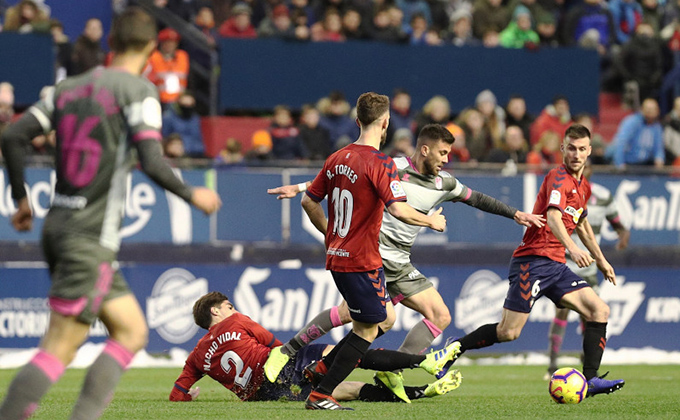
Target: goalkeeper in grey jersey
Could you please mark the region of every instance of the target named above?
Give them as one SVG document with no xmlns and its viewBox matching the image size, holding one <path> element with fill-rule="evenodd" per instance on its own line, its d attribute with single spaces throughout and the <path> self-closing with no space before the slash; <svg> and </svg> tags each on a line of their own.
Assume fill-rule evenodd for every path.
<svg viewBox="0 0 680 420">
<path fill-rule="evenodd" d="M 619 240 L 615 246 L 618 251 L 627 248 L 630 236 L 629 230 L 622 224 L 614 198 L 609 190 L 601 185 L 591 182 L 591 197 L 588 203 L 588 219 L 599 245 L 601 238 L 601 230 L 606 219 L 618 235 Z M 566 308 L 556 308 L 556 314 L 550 325 L 548 337 L 549 341 L 549 367 L 544 379 L 548 380 L 558 368 L 557 361 L 566 330 L 567 320 L 570 310 Z M 571 271 L 586 280 L 597 294 L 599 290 L 596 265 L 592 264 L 580 269 L 567 252 L 567 265 Z M 588 159 L 582 176 L 589 180 L 592 174 L 592 164 Z M 577 234 L 573 234 L 572 238 L 579 248 L 586 249 Z"/>
<path fill-rule="evenodd" d="M 544 220 L 540 216 L 522 212 L 491 197 L 468 188 L 451 175 L 440 170 L 447 163 L 451 147 L 455 140 L 451 133 L 442 125 L 432 124 L 423 127 L 419 134 L 414 156 L 394 158 L 410 206 L 424 213 L 428 213 L 441 203 L 448 201 L 464 203 L 484 211 L 513 219 L 520 225 L 542 227 Z M 388 288 L 393 304 L 400 303 L 422 314 L 425 318 L 413 327 L 398 350 L 410 353 L 419 353 L 427 349 L 449 324 L 451 320 L 450 312 L 443 299 L 432 283 L 410 263 L 410 251 L 421 228 L 400 222 L 385 211 L 381 228 L 379 245 Z M 345 302 L 340 305 L 326 310 L 317 315 L 287 343 L 273 350 L 265 366 L 265 373 L 270 381 L 274 381 L 283 365 L 298 349 L 324 334 L 334 327 L 347 323 L 351 320 Z M 409 401 L 403 390 L 403 379 L 400 374 L 381 372 L 377 376 L 384 384 L 404 400 Z M 308 186 L 309 182 L 296 185 L 290 185 L 268 190 L 269 194 L 277 195 L 279 199 L 293 197 Z M 390 305 L 387 320 L 380 326 L 383 331 L 388 330 L 395 321 L 394 310 Z"/>
</svg>

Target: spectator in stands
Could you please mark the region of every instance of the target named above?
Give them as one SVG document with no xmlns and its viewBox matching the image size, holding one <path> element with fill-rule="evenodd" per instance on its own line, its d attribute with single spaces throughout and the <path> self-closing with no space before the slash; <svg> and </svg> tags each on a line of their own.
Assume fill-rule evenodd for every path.
<svg viewBox="0 0 680 420">
<path fill-rule="evenodd" d="M 662 18 L 663 11 L 659 4 L 658 0 L 641 0 L 641 4 L 643 11 L 643 22 L 647 23 L 652 26 L 655 36 L 657 36 L 660 34 Z"/>
<path fill-rule="evenodd" d="M 252 164 L 257 163 L 264 163 L 272 159 L 272 148 L 273 146 L 271 136 L 268 130 L 258 130 L 253 133 L 251 143 L 251 149 L 245 154 L 246 161 Z"/>
<path fill-rule="evenodd" d="M 426 36 L 428 28 L 427 22 L 425 18 L 422 14 L 416 14 L 411 17 L 410 27 L 407 32 L 409 35 L 409 45 L 426 45 Z"/>
<path fill-rule="evenodd" d="M 506 28 L 509 22 L 510 18 L 507 8 L 502 4 L 502 0 L 476 0 L 472 17 L 473 27 L 473 35 L 479 39 L 483 39 L 485 35 L 488 31 L 492 31 L 499 33 Z"/>
<path fill-rule="evenodd" d="M 530 143 L 534 146 L 538 141 L 545 131 L 552 131 L 561 139 L 572 122 L 568 100 L 565 96 L 557 95 L 549 105 L 545 107 L 539 116 L 534 122 L 530 131 Z"/>
<path fill-rule="evenodd" d="M 507 4 L 507 8 L 510 16 L 514 16 L 515 11 L 517 7 L 522 6 L 527 8 L 531 14 L 531 18 L 532 22 L 536 22 L 538 17 L 544 13 L 549 13 L 541 5 L 537 0 L 510 0 Z"/>
<path fill-rule="evenodd" d="M 344 42 L 345 40 L 342 30 L 342 19 L 339 10 L 334 8 L 330 8 L 325 11 L 322 21 L 315 23 L 311 28 L 311 40 L 317 42 Z"/>
<path fill-rule="evenodd" d="M 4 130 L 10 123 L 14 115 L 14 89 L 12 84 L 8 82 L 1 82 L 0 85 L 0 141 Z M 0 158 L 2 155 L 0 151 Z"/>
<path fill-rule="evenodd" d="M 196 111 L 196 102 L 194 97 L 189 91 L 184 91 L 178 98 L 176 102 L 170 105 L 163 115 L 162 133 L 165 138 L 172 133 L 176 133 L 180 135 L 183 141 L 186 155 L 199 158 L 205 156 L 205 148 L 201 131 L 200 118 Z"/>
<path fill-rule="evenodd" d="M 520 126 L 512 125 L 507 127 L 503 141 L 503 143 L 498 147 L 493 148 L 489 153 L 486 159 L 487 162 L 501 163 L 505 163 L 510 160 L 517 164 L 526 162 L 528 147 L 528 143 Z"/>
<path fill-rule="evenodd" d="M 614 62 L 625 83 L 636 82 L 639 93 L 639 98 L 643 99 L 649 97 L 658 97 L 658 91 L 661 85 L 663 73 L 663 56 L 661 43 L 655 35 L 652 26 L 642 21 L 636 28 L 635 35 L 626 42 L 621 49 L 620 56 Z"/>
<path fill-rule="evenodd" d="M 56 61 L 55 59 L 56 73 L 55 84 L 64 79 L 71 71 L 71 58 L 73 49 L 68 37 L 64 34 L 62 23 L 56 19 L 50 19 L 50 30 L 54 43 L 57 48 Z"/>
<path fill-rule="evenodd" d="M 530 135 L 530 128 L 534 120 L 533 116 L 527 112 L 526 103 L 524 97 L 517 95 L 511 95 L 505 108 L 506 114 L 506 126 L 514 125 L 518 126 L 522 129 L 525 139 L 529 139 Z"/>
<path fill-rule="evenodd" d="M 198 10 L 196 15 L 194 19 L 194 26 L 203 34 L 204 38 L 209 45 L 214 47 L 216 44 L 217 35 L 218 35 L 215 25 L 214 13 L 211 7 L 205 6 L 201 6 Z"/>
<path fill-rule="evenodd" d="M 319 125 L 321 115 L 317 109 L 311 105 L 303 105 L 302 110 L 299 129 L 302 142 L 308 153 L 308 157 L 313 160 L 324 160 L 333 152 L 333 145 L 328 130 Z"/>
<path fill-rule="evenodd" d="M 396 7 L 400 9 L 403 13 L 402 19 L 405 24 L 401 28 L 403 32 L 408 32 L 410 22 L 414 16 L 419 15 L 424 18 L 428 27 L 433 24 L 430 7 L 427 1 L 423 0 L 395 0 L 394 3 Z"/>
<path fill-rule="evenodd" d="M 625 44 L 634 34 L 638 24 L 642 22 L 643 14 L 642 6 L 635 0 L 609 0 L 609 9 L 612 15 L 616 32 L 616 40 L 618 44 Z"/>
<path fill-rule="evenodd" d="M 217 165 L 240 165 L 244 163 L 245 157 L 242 152 L 242 145 L 239 141 L 234 138 L 228 138 L 225 143 L 224 147 L 220 150 L 215 158 L 214 163 Z"/>
<path fill-rule="evenodd" d="M 295 9 L 291 14 L 292 24 L 294 28 L 295 38 L 301 41 L 306 41 L 310 40 L 311 36 L 311 31 L 307 23 L 308 21 L 307 15 L 300 9 Z"/>
<path fill-rule="evenodd" d="M 310 5 L 310 0 L 291 0 L 289 5 L 291 14 L 293 16 L 300 13 L 306 17 L 306 25 L 308 26 L 317 22 L 317 18 L 314 7 Z"/>
<path fill-rule="evenodd" d="M 424 126 L 428 124 L 438 124 L 445 125 L 451 120 L 451 110 L 449 101 L 444 96 L 436 95 L 427 101 L 423 107 L 421 112 L 416 116 L 415 121 L 416 127 L 414 132 L 418 134 Z"/>
<path fill-rule="evenodd" d="M 266 17 L 260 24 L 257 31 L 259 37 L 272 37 L 286 39 L 295 39 L 295 28 L 293 27 L 288 8 L 285 4 L 279 4 L 272 9 L 271 17 Z"/>
<path fill-rule="evenodd" d="M 475 107 L 483 115 L 485 127 L 490 136 L 494 147 L 498 147 L 502 144 L 502 140 L 505 133 L 505 112 L 502 107 L 498 106 L 496 97 L 491 90 L 486 89 L 478 94 L 475 101 Z"/>
<path fill-rule="evenodd" d="M 394 4 L 388 4 L 387 9 L 390 22 L 390 26 L 394 28 L 403 35 L 402 41 L 406 41 L 408 38 L 407 33 L 408 25 L 409 20 L 405 20 L 405 15 L 403 10 Z"/>
<path fill-rule="evenodd" d="M 462 9 L 455 12 L 451 15 L 450 26 L 449 42 L 457 46 L 477 46 L 482 43 L 472 35 L 472 15 L 467 9 Z"/>
<path fill-rule="evenodd" d="M 167 0 L 167 9 L 187 22 L 192 21 L 196 15 L 198 11 L 198 1 L 190 0 Z"/>
<path fill-rule="evenodd" d="M 5 14 L 3 30 L 10 32 L 10 31 L 22 33 L 41 32 L 45 33 L 49 32 L 50 27 L 49 16 L 44 9 L 40 8 L 36 2 L 32 0 L 23 0 L 14 6 L 8 8 Z"/>
<path fill-rule="evenodd" d="M 494 31 L 492 30 L 488 30 L 484 35 L 482 39 L 482 45 L 487 48 L 495 48 L 500 46 L 500 37 L 499 32 Z"/>
<path fill-rule="evenodd" d="M 665 156 L 663 136 L 663 129 L 659 120 L 659 106 L 655 99 L 647 98 L 642 102 L 641 111 L 628 116 L 623 119 L 611 144 L 607 151 L 607 155 L 611 158 L 614 165 L 620 169 L 625 169 L 626 165 L 653 165 L 661 168 L 665 162 Z"/>
<path fill-rule="evenodd" d="M 469 108 L 463 111 L 456 122 L 465 134 L 466 142 L 466 146 L 470 154 L 470 160 L 476 162 L 484 160 L 489 152 L 493 147 L 493 143 L 490 135 L 484 123 L 484 115 L 475 108 Z"/>
<path fill-rule="evenodd" d="M 308 154 L 306 149 L 300 136 L 300 131 L 294 124 L 290 108 L 284 105 L 277 105 L 274 109 L 273 119 L 269 131 L 273 143 L 272 152 L 274 158 L 284 160 L 302 159 L 307 158 Z"/>
<path fill-rule="evenodd" d="M 440 30 L 436 27 L 431 27 L 426 30 L 425 36 L 425 44 L 429 46 L 437 46 L 444 45 L 444 40 L 442 39 Z"/>
<path fill-rule="evenodd" d="M 349 117 L 350 109 L 350 104 L 346 101 L 343 93 L 339 91 L 334 91 L 326 98 L 322 98 L 316 106 L 322 114 L 319 124 L 329 132 L 333 147 L 334 151 L 356 140 L 359 134 L 359 130 L 355 120 Z"/>
<path fill-rule="evenodd" d="M 528 8 L 522 5 L 518 5 L 514 11 L 512 20 L 504 30 L 500 34 L 500 45 L 506 48 L 524 48 L 525 46 L 529 48 L 534 48 L 539 45 L 540 39 L 537 33 L 532 30 L 532 18 Z"/>
<path fill-rule="evenodd" d="M 680 162 L 680 95 L 674 99 L 674 100 L 672 109 L 664 119 L 664 130 L 663 135 L 666 157 L 666 164 L 674 164 L 676 167 Z M 679 161 L 675 163 L 677 159 Z"/>
<path fill-rule="evenodd" d="M 456 140 L 452 146 L 451 151 L 449 154 L 449 163 L 454 162 L 460 162 L 464 163 L 470 161 L 470 153 L 466 146 L 466 140 L 465 133 L 461 127 L 454 123 L 451 122 L 446 125 L 446 127 Z"/>
<path fill-rule="evenodd" d="M 172 133 L 165 137 L 163 143 L 163 148 L 164 156 L 170 159 L 175 160 L 185 157 L 185 151 L 182 136 L 177 133 Z"/>
<path fill-rule="evenodd" d="M 375 9 L 372 21 L 372 26 L 369 31 L 369 35 L 370 39 L 378 41 L 394 43 L 405 41 L 407 39 L 407 35 L 398 27 L 393 26 L 390 19 L 389 8 L 385 6 L 380 6 Z"/>
<path fill-rule="evenodd" d="M 533 147 L 531 151 L 527 154 L 526 163 L 533 166 L 533 170 L 544 172 L 553 166 L 562 163 L 562 155 L 560 150 L 561 136 L 553 131 L 545 131 L 540 137 L 537 142 Z"/>
<path fill-rule="evenodd" d="M 234 5 L 231 10 L 231 17 L 222 23 L 218 31 L 219 35 L 226 38 L 238 38 L 247 39 L 256 38 L 257 34 L 255 28 L 251 22 L 251 17 L 252 11 L 251 7 L 244 3 L 239 2 Z"/>
<path fill-rule="evenodd" d="M 588 30 L 595 30 L 598 34 L 598 44 L 602 48 L 601 55 L 603 55 L 609 47 L 616 42 L 616 31 L 613 16 L 606 6 L 599 0 L 584 0 L 583 4 L 573 6 L 565 17 L 563 28 L 563 44 L 571 46 L 578 44 L 581 39 Z"/>
<path fill-rule="evenodd" d="M 342 33 L 346 40 L 364 40 L 367 36 L 363 26 L 363 21 L 361 13 L 355 8 L 346 8 L 342 17 Z"/>
<path fill-rule="evenodd" d="M 538 33 L 540 40 L 540 45 L 543 47 L 555 48 L 560 46 L 559 40 L 557 34 L 557 23 L 555 17 L 552 13 L 545 13 L 538 16 L 536 24 L 536 32 Z"/>
<path fill-rule="evenodd" d="M 384 148 L 385 153 L 392 157 L 411 157 L 415 152 L 413 133 L 409 129 L 401 128 L 394 133 L 392 144 L 388 148 Z"/>
<path fill-rule="evenodd" d="M 413 134 L 414 118 L 411 111 L 411 96 L 409 92 L 403 89 L 396 89 L 393 94 L 390 103 L 390 123 L 388 127 L 386 146 L 392 143 L 395 132 L 400 129 L 404 128 L 410 130 Z"/>
<path fill-rule="evenodd" d="M 165 110 L 180 97 L 181 92 L 186 89 L 189 72 L 189 57 L 186 51 L 177 48 L 181 38 L 179 34 L 174 30 L 170 28 L 162 29 L 158 34 L 158 47 L 151 55 L 148 61 L 150 71 L 147 76 L 150 81 L 156 85 L 159 91 L 160 100 Z"/>
<path fill-rule="evenodd" d="M 71 60 L 72 75 L 81 74 L 95 67 L 104 63 L 105 54 L 101 45 L 101 41 L 103 34 L 102 22 L 96 18 L 91 18 L 87 20 L 83 33 L 78 38 L 74 44 Z"/>
</svg>

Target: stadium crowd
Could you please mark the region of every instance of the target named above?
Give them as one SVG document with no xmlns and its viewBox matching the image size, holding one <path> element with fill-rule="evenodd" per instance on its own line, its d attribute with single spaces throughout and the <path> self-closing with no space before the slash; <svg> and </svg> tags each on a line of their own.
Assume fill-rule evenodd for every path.
<svg viewBox="0 0 680 420">
<path fill-rule="evenodd" d="M 420 110 L 412 109 L 409 91 L 393 91 L 390 128 L 386 149 L 392 156 L 411 155 L 419 128 L 429 123 L 445 124 L 457 139 L 449 160 L 453 162 L 529 163 L 543 169 L 561 161 L 559 142 L 566 128 L 574 121 L 595 129 L 593 161 L 597 164 L 612 164 L 622 170 L 631 165 L 680 165 L 680 103 L 663 84 L 665 74 L 673 74 L 680 55 L 680 1 L 593 0 L 573 1 L 553 0 L 249 0 L 153 0 L 154 7 L 176 15 L 214 50 L 220 38 L 255 38 L 274 37 L 301 42 L 385 42 L 432 46 L 448 44 L 505 48 L 549 48 L 572 46 L 595 49 L 601 57 L 601 89 L 623 93 L 623 106 L 631 111 L 611 139 L 597 134 L 597 116 L 583 114 L 571 115 L 568 96 L 556 96 L 536 117 L 529 114 L 523 97 L 514 95 L 502 105 L 491 90 L 483 90 L 468 108 L 453 111 L 444 95 L 433 96 Z M 325 159 L 329 154 L 355 140 L 359 132 L 350 103 L 341 91 L 334 91 L 297 111 L 282 103 L 273 110 L 269 129 L 253 131 L 251 139 L 230 138 L 214 159 L 218 165 L 271 165 L 283 160 L 291 164 Z M 207 157 L 202 134 L 197 95 L 209 88 L 192 77 L 191 61 L 210 67 L 203 53 L 179 34 L 185 29 L 167 27 L 159 21 L 158 49 L 151 56 L 143 74 L 158 87 L 163 110 L 165 148 L 174 157 Z M 112 55 L 104 50 L 102 22 L 95 18 L 87 20 L 81 35 L 72 43 L 43 0 L 22 0 L 9 8 L 0 3 L 4 31 L 51 32 L 56 48 L 57 81 L 109 63 Z M 13 87 L 5 82 L 0 87 L 0 131 L 13 117 Z M 35 140 L 30 152 L 49 155 L 54 143 L 49 137 Z M 115 14 L 136 0 L 116 0 L 111 3 Z"/>
</svg>

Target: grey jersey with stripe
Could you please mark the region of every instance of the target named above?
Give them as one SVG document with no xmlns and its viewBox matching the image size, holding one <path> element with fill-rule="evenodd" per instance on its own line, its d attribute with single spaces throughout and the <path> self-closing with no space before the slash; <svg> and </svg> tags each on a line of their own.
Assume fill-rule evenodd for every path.
<svg viewBox="0 0 680 420">
<path fill-rule="evenodd" d="M 460 201 L 468 198 L 472 192 L 449 173 L 442 171 L 436 176 L 422 174 L 418 172 L 407 157 L 399 157 L 393 159 L 398 169 L 400 178 L 407 197 L 407 203 L 417 210 L 426 214 L 436 206 L 446 201 Z M 402 263 L 410 263 L 410 251 L 421 228 L 420 226 L 413 226 L 400 221 L 385 210 L 383 214 L 383 220 L 380 235 L 379 248 L 382 259 Z"/>
<path fill-rule="evenodd" d="M 133 141 L 153 139 L 160 140 L 161 109 L 156 88 L 147 80 L 121 70 L 98 67 L 88 72 L 62 81 L 49 95 L 28 110 L 38 119 L 46 133 L 54 127 L 57 134 L 56 165 L 57 179 L 52 207 L 45 221 L 45 229 L 56 229 L 91 236 L 103 246 L 117 251 L 120 244 L 119 230 L 123 214 L 128 174 L 135 158 Z"/>
<path fill-rule="evenodd" d="M 604 223 L 605 219 L 611 222 L 618 218 L 618 210 L 612 194 L 606 187 L 595 183 L 591 183 L 591 197 L 588 203 L 588 212 L 587 219 L 593 230 L 598 245 L 601 240 L 601 230 Z M 567 252 L 567 265 L 573 272 L 581 277 L 592 276 L 597 274 L 597 267 L 595 263 L 583 268 L 579 268 L 571 259 Z M 571 236 L 578 247 L 586 251 L 587 249 L 575 231 Z"/>
</svg>

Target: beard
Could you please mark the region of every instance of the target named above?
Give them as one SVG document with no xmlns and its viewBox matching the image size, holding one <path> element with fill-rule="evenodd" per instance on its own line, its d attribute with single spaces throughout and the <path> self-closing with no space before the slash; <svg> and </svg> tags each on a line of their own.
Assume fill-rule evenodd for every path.
<svg viewBox="0 0 680 420">
<path fill-rule="evenodd" d="M 387 129 L 385 129 L 384 131 L 383 129 L 381 136 L 380 144 L 381 148 L 386 142 L 387 138 Z"/>
</svg>

